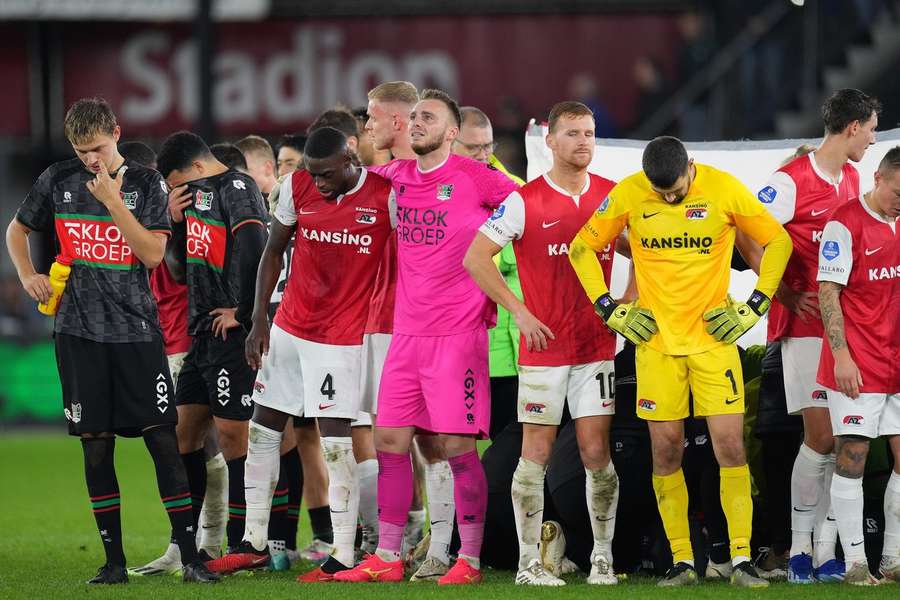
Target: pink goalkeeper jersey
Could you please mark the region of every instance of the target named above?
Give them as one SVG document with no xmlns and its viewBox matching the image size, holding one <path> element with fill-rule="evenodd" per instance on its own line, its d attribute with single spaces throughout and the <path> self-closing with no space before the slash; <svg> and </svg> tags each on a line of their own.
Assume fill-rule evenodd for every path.
<svg viewBox="0 0 900 600">
<path fill-rule="evenodd" d="M 479 228 L 493 211 L 517 186 L 506 176 L 495 168 L 465 157 L 451 155 L 445 163 L 427 172 L 420 171 L 415 159 L 397 160 L 372 170 L 390 180 L 396 196 L 397 212 L 398 277 L 394 321 L 394 333 L 416 336 L 439 336 L 456 334 L 494 325 L 497 309 L 470 277 L 462 265 L 463 258 Z"/>
</svg>

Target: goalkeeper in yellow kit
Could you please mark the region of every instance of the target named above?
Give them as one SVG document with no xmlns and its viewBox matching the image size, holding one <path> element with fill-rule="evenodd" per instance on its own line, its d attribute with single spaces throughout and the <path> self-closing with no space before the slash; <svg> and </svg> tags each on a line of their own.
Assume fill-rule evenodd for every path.
<svg viewBox="0 0 900 600">
<path fill-rule="evenodd" d="M 609 327 L 636 344 L 637 415 L 648 422 L 653 452 L 653 486 L 675 564 L 659 585 L 670 586 L 697 583 L 688 525 L 688 493 L 681 467 L 684 435 L 683 419 L 689 416 L 689 392 L 693 395 L 695 417 L 706 417 L 720 471 L 720 495 L 729 530 L 733 585 L 748 587 L 766 587 L 750 562 L 752 509 L 750 476 L 743 443 L 744 394 L 742 372 L 735 341 L 758 321 L 768 308 L 792 250 L 791 238 L 742 183 L 728 173 L 690 161 L 682 143 L 674 137 L 659 137 L 648 143 L 642 157 L 643 170 L 626 178 L 614 187 L 570 245 L 569 258 L 588 296 Z M 596 255 L 627 226 L 639 297 L 634 303 L 617 305 L 611 297 Z M 736 227 L 765 248 L 756 289 L 745 302 L 734 302 L 728 295 L 731 261 Z"/>
</svg>

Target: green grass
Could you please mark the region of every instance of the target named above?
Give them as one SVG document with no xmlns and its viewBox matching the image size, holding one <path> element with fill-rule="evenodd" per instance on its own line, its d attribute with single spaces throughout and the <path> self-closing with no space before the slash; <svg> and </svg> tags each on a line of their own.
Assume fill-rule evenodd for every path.
<svg viewBox="0 0 900 600">
<path fill-rule="evenodd" d="M 233 577 L 215 586 L 186 586 L 174 577 L 132 578 L 129 585 L 98 589 L 83 584 L 103 561 L 102 549 L 88 505 L 83 476 L 80 443 L 64 434 L 3 434 L 0 438 L 0 531 L 4 535 L 0 548 L 0 599 L 29 598 L 146 598 L 155 596 L 161 599 L 204 598 L 227 600 L 313 598 L 347 600 L 349 593 L 365 599 L 411 600 L 425 597 L 510 599 L 533 598 L 687 598 L 725 600 L 732 598 L 842 598 L 900 598 L 900 586 L 869 588 L 777 585 L 762 591 L 735 590 L 724 584 L 709 584 L 690 589 L 659 590 L 652 579 L 631 579 L 613 589 L 596 589 L 585 585 L 580 577 L 568 577 L 569 586 L 558 589 L 524 589 L 513 586 L 511 572 L 487 571 L 483 586 L 448 589 L 426 584 L 349 585 L 345 584 L 298 584 L 293 580 L 300 568 L 288 573 L 266 573 Z M 120 439 L 117 443 L 117 465 L 121 492 L 125 549 L 130 565 L 138 565 L 157 557 L 167 542 L 168 522 L 160 505 L 151 463 L 141 441 Z M 300 542 L 309 541 L 308 522 L 301 523 Z"/>
</svg>

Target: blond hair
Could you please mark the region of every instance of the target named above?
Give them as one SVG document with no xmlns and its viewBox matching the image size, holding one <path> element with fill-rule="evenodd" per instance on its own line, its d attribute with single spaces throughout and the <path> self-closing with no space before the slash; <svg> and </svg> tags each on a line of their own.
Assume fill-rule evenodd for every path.
<svg viewBox="0 0 900 600">
<path fill-rule="evenodd" d="M 253 154 L 265 160 L 270 160 L 275 163 L 275 155 L 272 147 L 267 140 L 257 135 L 248 135 L 234 144 L 244 155 Z"/>
<path fill-rule="evenodd" d="M 809 144 L 802 144 L 796 148 L 795 152 L 791 155 L 782 161 L 783 162 L 779 165 L 783 167 L 798 158 L 808 155 L 816 150 L 816 146 Z"/>
<path fill-rule="evenodd" d="M 419 100 L 419 95 L 416 87 L 411 83 L 407 81 L 392 81 L 380 84 L 368 92 L 367 96 L 369 100 L 385 102 L 394 102 L 406 104 L 413 107 Z"/>
<path fill-rule="evenodd" d="M 91 98 L 84 98 L 77 101 L 67 111 L 64 122 L 65 137 L 73 144 L 82 144 L 90 142 L 99 134 L 104 135 L 112 135 L 117 125 L 117 120 L 109 105 L 105 99 L 95 97 Z"/>
</svg>

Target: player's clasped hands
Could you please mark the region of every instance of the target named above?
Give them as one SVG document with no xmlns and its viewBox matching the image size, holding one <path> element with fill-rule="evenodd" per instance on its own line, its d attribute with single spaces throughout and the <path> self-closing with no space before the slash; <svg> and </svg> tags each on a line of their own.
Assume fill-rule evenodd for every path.
<svg viewBox="0 0 900 600">
<path fill-rule="evenodd" d="M 552 341 L 555 337 L 551 330 L 543 323 L 536 318 L 530 311 L 524 310 L 514 315 L 515 323 L 522 334 L 529 351 L 542 351 L 548 349 L 548 338 Z"/>
<path fill-rule="evenodd" d="M 93 180 L 88 181 L 86 185 L 88 189 L 95 198 L 105 206 L 108 206 L 114 202 L 121 202 L 120 192 L 122 187 L 125 172 L 128 167 L 124 165 L 119 169 L 115 177 L 111 177 L 103 160 L 99 161 L 100 169 Z"/>
</svg>

